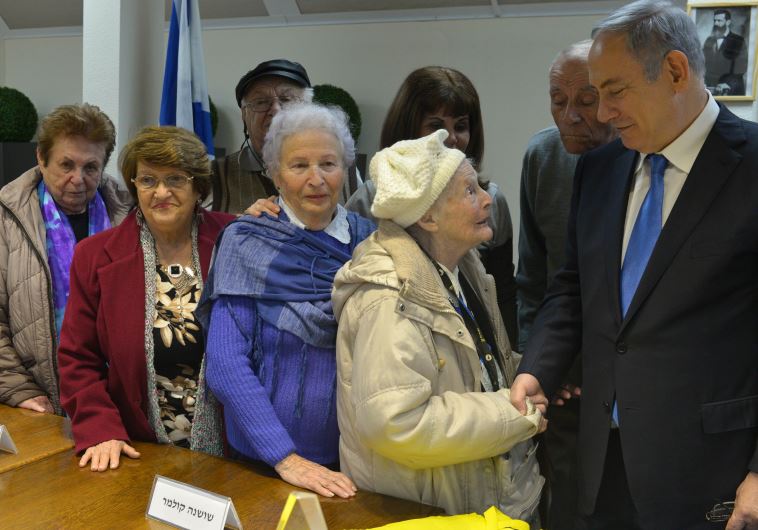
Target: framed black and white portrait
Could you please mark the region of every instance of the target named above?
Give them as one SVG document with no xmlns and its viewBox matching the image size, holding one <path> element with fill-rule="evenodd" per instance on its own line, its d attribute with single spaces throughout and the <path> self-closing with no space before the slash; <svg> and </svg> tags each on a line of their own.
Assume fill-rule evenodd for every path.
<svg viewBox="0 0 758 530">
<path fill-rule="evenodd" d="M 691 0 L 688 4 L 688 11 L 696 25 L 705 60 L 705 84 L 716 99 L 731 100 L 755 100 L 756 25 L 758 16 L 758 1 L 703 1 Z"/>
</svg>

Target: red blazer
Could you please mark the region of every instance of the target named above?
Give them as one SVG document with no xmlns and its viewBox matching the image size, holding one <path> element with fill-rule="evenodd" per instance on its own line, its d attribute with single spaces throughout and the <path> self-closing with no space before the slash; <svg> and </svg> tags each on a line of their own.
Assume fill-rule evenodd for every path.
<svg viewBox="0 0 758 530">
<path fill-rule="evenodd" d="M 80 451 L 110 439 L 156 441 L 155 434 L 148 421 L 147 372 L 144 343 L 145 323 L 144 255 L 139 240 L 139 230 L 133 210 L 119 226 L 89 237 L 76 245 L 71 267 L 69 296 L 62 326 L 58 356 L 61 404 L 71 419 L 76 452 Z M 228 214 L 203 211 L 203 219 L 198 228 L 198 250 L 203 279 L 207 277 L 210 259 L 216 238 L 223 228 L 234 216 Z"/>
</svg>

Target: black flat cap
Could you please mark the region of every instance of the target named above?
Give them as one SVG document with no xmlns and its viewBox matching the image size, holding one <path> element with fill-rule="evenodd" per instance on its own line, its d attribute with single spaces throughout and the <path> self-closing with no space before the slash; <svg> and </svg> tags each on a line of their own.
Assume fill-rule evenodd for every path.
<svg viewBox="0 0 758 530">
<path fill-rule="evenodd" d="M 312 87 L 306 71 L 303 66 L 298 63 L 283 59 L 275 59 L 260 63 L 254 69 L 247 72 L 239 81 L 235 90 L 236 99 L 239 107 L 241 104 L 241 100 L 251 84 L 256 80 L 266 76 L 276 76 L 286 78 L 305 88 Z"/>
</svg>

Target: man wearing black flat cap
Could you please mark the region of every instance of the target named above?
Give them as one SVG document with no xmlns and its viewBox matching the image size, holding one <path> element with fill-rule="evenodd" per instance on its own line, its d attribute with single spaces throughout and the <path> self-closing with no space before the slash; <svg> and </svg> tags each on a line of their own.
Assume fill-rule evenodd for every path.
<svg viewBox="0 0 758 530">
<path fill-rule="evenodd" d="M 301 64 L 284 59 L 275 59 L 260 63 L 241 78 L 235 89 L 236 100 L 240 108 L 245 134 L 245 139 L 240 150 L 213 162 L 212 189 L 212 210 L 240 214 L 258 199 L 277 194 L 274 184 L 266 174 L 261 155 L 264 139 L 272 119 L 280 109 L 290 103 L 312 100 L 313 92 L 308 74 Z"/>
</svg>

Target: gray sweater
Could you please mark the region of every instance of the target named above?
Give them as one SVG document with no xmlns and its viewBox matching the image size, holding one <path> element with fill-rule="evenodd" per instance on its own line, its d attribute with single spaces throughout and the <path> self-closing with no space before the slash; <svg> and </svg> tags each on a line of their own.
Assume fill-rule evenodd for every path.
<svg viewBox="0 0 758 530">
<path fill-rule="evenodd" d="M 530 140 L 523 160 L 520 195 L 520 231 L 518 247 L 519 256 L 516 280 L 518 295 L 519 351 L 524 351 L 530 330 L 549 284 L 564 262 L 567 224 L 570 207 L 574 174 L 579 155 L 571 155 L 564 149 L 557 127 L 551 127 L 538 132 Z"/>
</svg>

